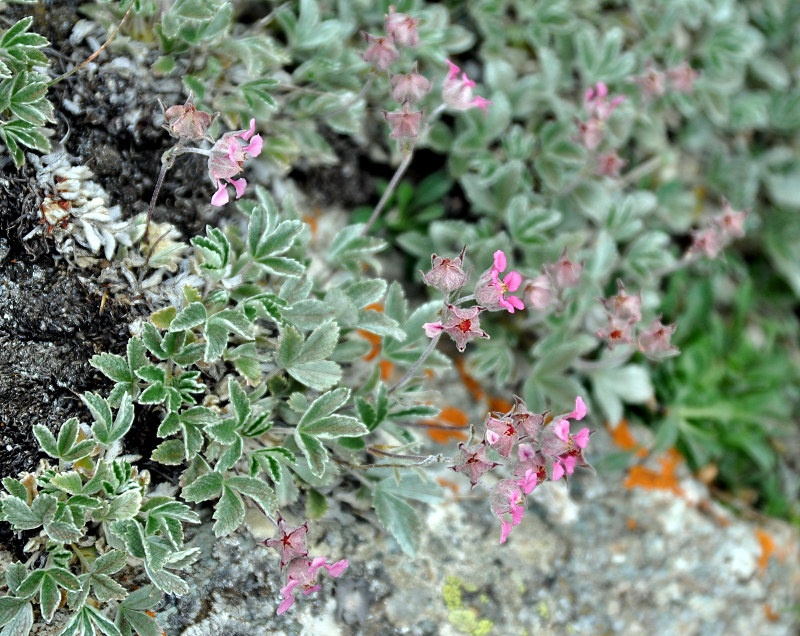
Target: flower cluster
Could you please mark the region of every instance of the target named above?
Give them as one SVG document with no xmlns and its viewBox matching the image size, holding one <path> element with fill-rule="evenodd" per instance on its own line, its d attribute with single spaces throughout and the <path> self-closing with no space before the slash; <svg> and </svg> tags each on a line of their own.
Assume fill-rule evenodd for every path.
<svg viewBox="0 0 800 636">
<path fill-rule="evenodd" d="M 693 91 L 694 83 L 699 76 L 698 72 L 692 69 L 686 61 L 682 62 L 666 71 L 661 71 L 655 68 L 652 62 L 646 62 L 644 73 L 630 78 L 640 88 L 645 99 L 664 96 L 670 88 L 675 92 L 687 94 Z"/>
<path fill-rule="evenodd" d="M 745 233 L 744 225 L 748 211 L 734 211 L 727 200 L 723 199 L 722 204 L 723 212 L 713 218 L 706 228 L 693 232 L 693 243 L 689 249 L 691 253 L 702 252 L 709 258 L 716 258 L 722 250 L 734 239 L 743 237 Z"/>
<path fill-rule="evenodd" d="M 624 100 L 624 96 L 617 96 L 608 101 L 608 87 L 602 82 L 598 82 L 595 88 L 587 89 L 584 99 L 584 105 L 589 118 L 584 122 L 577 119 L 578 132 L 577 139 L 587 150 L 594 151 L 599 147 L 604 137 L 605 122 L 609 119 L 615 108 Z"/>
<path fill-rule="evenodd" d="M 580 421 L 587 415 L 587 408 L 581 397 L 576 398 L 575 408 L 571 413 L 559 416 L 546 423 L 545 414 L 530 413 L 523 400 L 515 396 L 515 405 L 505 414 L 492 413 L 487 417 L 483 439 L 472 446 L 461 443 L 453 470 L 467 475 L 473 488 L 486 473 L 504 464 L 509 467 L 513 477 L 500 480 L 490 487 L 490 504 L 493 512 L 501 522 L 501 543 L 505 542 L 513 527 L 519 524 L 524 516 L 525 498 L 540 484 L 549 479 L 555 481 L 572 474 L 578 466 L 592 468 L 583 455 L 592 431 L 584 427 L 576 434 L 570 434 L 570 420 Z"/>
<path fill-rule="evenodd" d="M 568 259 L 566 247 L 564 249 L 556 262 L 545 264 L 542 268 L 542 274 L 527 282 L 525 289 L 531 307 L 539 311 L 545 311 L 556 305 L 560 300 L 564 290 L 578 286 L 585 265 Z"/>
<path fill-rule="evenodd" d="M 281 553 L 281 567 L 282 571 L 288 564 L 287 584 L 281 589 L 283 600 L 278 607 L 277 614 L 281 614 L 288 610 L 295 602 L 294 592 L 298 588 L 305 596 L 318 590 L 322 587 L 316 581 L 318 574 L 322 568 L 326 569 L 332 577 L 337 578 L 342 574 L 349 564 L 346 559 L 333 563 L 328 563 L 325 557 L 309 557 L 306 545 L 307 523 L 297 527 L 290 527 L 283 518 L 278 518 L 279 535 L 264 542 L 267 546 L 275 548 Z"/>
<path fill-rule="evenodd" d="M 255 134 L 255 119 L 251 119 L 249 129 L 225 133 L 214 145 L 211 150 L 208 162 L 208 175 L 217 186 L 217 190 L 211 200 L 212 205 L 219 206 L 226 204 L 229 200 L 226 181 L 234 186 L 237 200 L 243 195 L 247 184 L 245 178 L 235 179 L 230 178 L 243 171 L 243 163 L 247 158 L 259 156 L 263 143 L 261 135 Z"/>
</svg>

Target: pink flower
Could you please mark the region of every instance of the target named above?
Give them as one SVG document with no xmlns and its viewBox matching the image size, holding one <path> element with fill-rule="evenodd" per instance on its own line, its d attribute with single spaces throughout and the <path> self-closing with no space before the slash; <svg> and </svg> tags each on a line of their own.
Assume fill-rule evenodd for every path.
<svg viewBox="0 0 800 636">
<path fill-rule="evenodd" d="M 308 556 L 308 552 L 306 546 L 306 535 L 308 530 L 307 523 L 297 527 L 290 527 L 281 516 L 279 519 L 279 535 L 264 541 L 265 545 L 275 548 L 281 553 L 281 570 L 294 559 Z"/>
<path fill-rule="evenodd" d="M 618 155 L 616 150 L 611 150 L 613 151 L 598 156 L 596 160 L 596 173 L 601 176 L 605 176 L 613 178 L 618 177 L 621 169 L 627 164 L 626 160 L 621 159 Z"/>
<path fill-rule="evenodd" d="M 693 242 L 689 249 L 690 252 L 703 252 L 708 258 L 713 259 L 719 255 L 724 246 L 724 239 L 720 231 L 715 226 L 701 230 L 692 232 Z"/>
<path fill-rule="evenodd" d="M 569 420 L 573 419 L 579 421 L 585 417 L 588 411 L 583 399 L 579 395 L 576 399 L 575 409 L 569 414 L 555 418 L 545 430 L 541 444 L 543 453 L 553 459 L 553 469 L 554 473 L 553 480 L 559 479 L 566 470 L 567 475 L 572 474 L 575 466 L 580 460 L 580 465 L 587 465 L 582 456 L 582 449 L 586 447 L 591 431 L 587 428 L 582 429 L 576 436 L 570 434 L 570 424 Z"/>
<path fill-rule="evenodd" d="M 494 254 L 494 266 L 484 274 L 479 281 L 476 291 L 476 297 L 479 302 L 487 305 L 489 309 L 495 309 L 504 308 L 512 314 L 518 309 L 524 309 L 524 302 L 519 298 L 511 295 L 505 297 L 505 293 L 517 291 L 523 278 L 517 271 L 510 271 L 501 281 L 498 275 L 506 270 L 507 264 L 506 257 L 503 251 L 497 250 Z"/>
<path fill-rule="evenodd" d="M 525 291 L 527 292 L 531 307 L 537 310 L 542 311 L 546 309 L 552 304 L 555 299 L 554 291 L 549 277 L 545 274 L 542 274 L 527 283 Z"/>
<path fill-rule="evenodd" d="M 478 315 L 484 308 L 475 306 L 465 309 L 461 309 L 452 305 L 447 305 L 448 315 L 444 322 L 425 323 L 423 327 L 427 336 L 432 338 L 437 336 L 440 332 L 444 331 L 454 340 L 459 351 L 464 351 L 467 343 L 475 337 L 489 338 L 488 334 L 480 329 Z"/>
<path fill-rule="evenodd" d="M 592 151 L 597 149 L 603 140 L 604 134 L 604 124 L 598 118 L 590 118 L 586 123 L 576 119 L 576 124 L 579 130 L 574 139 L 588 150 Z"/>
<path fill-rule="evenodd" d="M 362 57 L 365 61 L 371 64 L 377 69 L 381 71 L 386 70 L 401 56 L 394 45 L 394 39 L 391 35 L 384 37 L 374 36 L 365 32 L 362 32 L 369 46 Z"/>
<path fill-rule="evenodd" d="M 498 518 L 501 522 L 501 536 L 500 543 L 504 543 L 513 527 L 519 524 L 524 516 L 524 497 L 518 485 L 516 480 L 502 480 L 493 486 L 490 497 L 492 511 Z M 503 515 L 511 515 L 510 523 Z"/>
<path fill-rule="evenodd" d="M 464 246 L 459 256 L 453 259 L 440 257 L 435 254 L 432 255 L 431 260 L 432 270 L 426 274 L 422 272 L 422 278 L 427 285 L 434 287 L 446 295 L 463 287 L 469 277 L 469 273 L 462 269 L 466 246 Z"/>
<path fill-rule="evenodd" d="M 278 607 L 277 614 L 281 614 L 288 610 L 295 602 L 294 591 L 298 586 L 304 595 L 310 594 L 320 589 L 322 585 L 316 584 L 319 568 L 325 568 L 333 578 L 338 578 L 348 566 L 349 562 L 345 559 L 331 564 L 326 563 L 325 557 L 314 557 L 313 559 L 303 558 L 298 558 L 292 561 L 289 567 L 287 583 L 281 590 L 284 599 Z"/>
<path fill-rule="evenodd" d="M 457 472 L 465 473 L 470 479 L 473 488 L 483 474 L 500 464 L 490 461 L 486 455 L 486 447 L 483 441 L 482 441 L 468 448 L 463 442 L 459 444 L 459 454 L 452 469 Z"/>
<path fill-rule="evenodd" d="M 539 485 L 547 480 L 546 467 L 546 460 L 543 454 L 539 451 L 535 451 L 531 444 L 520 444 L 518 447 L 518 462 L 514 470 L 514 474 L 522 478 L 515 480 L 525 495 L 529 494 Z"/>
<path fill-rule="evenodd" d="M 679 65 L 668 70 L 667 72 L 672 88 L 681 93 L 692 93 L 694 83 L 699 76 L 698 72 L 692 69 L 686 61 L 682 61 Z"/>
<path fill-rule="evenodd" d="M 570 261 L 567 257 L 567 250 L 565 247 L 560 257 L 557 262 L 546 267 L 547 272 L 549 273 L 556 287 L 562 289 L 577 286 L 584 267 L 583 263 L 577 263 Z"/>
<path fill-rule="evenodd" d="M 609 324 L 606 330 L 597 330 L 596 336 L 601 339 L 605 339 L 608 343 L 609 350 L 613 350 L 616 345 L 624 343 L 629 344 L 633 344 L 633 337 L 632 330 L 634 323 L 633 319 L 625 321 L 612 315 L 608 315 Z"/>
<path fill-rule="evenodd" d="M 214 145 L 210 152 L 208 163 L 209 178 L 219 187 L 211 200 L 212 205 L 219 206 L 226 204 L 229 200 L 226 181 L 235 187 L 237 199 L 243 196 L 247 183 L 244 178 L 235 180 L 230 178 L 243 171 L 242 163 L 248 158 L 257 156 L 261 153 L 263 142 L 260 135 L 254 135 L 255 127 L 255 119 L 250 119 L 250 129 L 225 133 Z M 244 142 L 249 142 L 245 146 Z"/>
<path fill-rule="evenodd" d="M 596 118 L 601 122 L 608 120 L 614 110 L 626 97 L 620 96 L 615 97 L 609 102 L 607 101 L 608 89 L 606 85 L 602 82 L 598 82 L 595 88 L 588 88 L 585 94 L 584 104 L 590 116 Z"/>
<path fill-rule="evenodd" d="M 490 416 L 486 425 L 487 429 L 485 434 L 485 438 L 489 445 L 495 447 L 502 457 L 508 457 L 511 451 L 512 447 L 516 442 L 518 438 L 518 434 L 512 422 L 505 418 L 501 419 Z"/>
<path fill-rule="evenodd" d="M 713 218 L 713 222 L 720 231 L 723 240 L 727 241 L 736 238 L 742 238 L 745 234 L 744 224 L 748 213 L 747 211 L 735 211 L 727 200 L 722 198 L 723 213 Z"/>
<path fill-rule="evenodd" d="M 517 396 L 514 395 L 515 403 L 511 411 L 505 416 L 510 418 L 517 428 L 521 427 L 524 431 L 527 437 L 532 439 L 536 438 L 544 421 L 544 415 L 540 414 L 533 414 L 527 411 L 527 406 L 523 400 Z"/>
<path fill-rule="evenodd" d="M 431 89 L 431 84 L 429 80 L 417 72 L 417 62 L 414 62 L 411 72 L 407 74 L 403 74 L 393 75 L 391 79 L 392 91 L 392 95 L 395 100 L 399 102 L 403 102 L 416 103 L 420 102 Z"/>
<path fill-rule="evenodd" d="M 442 89 L 442 96 L 443 100 L 447 105 L 456 110 L 466 110 L 472 107 L 477 107 L 487 111 L 492 102 L 482 97 L 473 97 L 472 89 L 475 87 L 475 82 L 471 80 L 467 77 L 466 73 L 462 73 L 460 80 L 458 76 L 460 68 L 447 59 L 449 70 L 448 76 L 445 80 Z"/>
<path fill-rule="evenodd" d="M 564 476 L 573 474 L 577 463 L 577 457 L 570 455 L 564 455 L 555 458 L 553 465 L 552 480 L 557 481 Z"/>
<path fill-rule="evenodd" d="M 680 350 L 669 342 L 672 334 L 675 330 L 677 323 L 673 323 L 669 325 L 663 325 L 659 316 L 653 323 L 650 329 L 641 332 L 638 338 L 638 348 L 648 357 L 657 360 L 677 355 Z"/>
<path fill-rule="evenodd" d="M 402 13 L 396 13 L 393 4 L 389 8 L 389 13 L 385 18 L 385 28 L 387 33 L 392 36 L 397 44 L 410 47 L 416 46 L 419 42 L 419 37 L 417 28 L 420 21 Z"/>
<path fill-rule="evenodd" d="M 645 98 L 649 98 L 662 96 L 666 91 L 666 77 L 664 73 L 653 68 L 652 63 L 648 62 L 645 66 L 645 72 L 641 75 L 633 77 L 633 81 L 640 87 Z"/>
<path fill-rule="evenodd" d="M 213 122 L 218 117 L 219 113 L 213 115 L 196 109 L 193 103 L 193 95 L 191 92 L 184 105 L 175 105 L 167 108 L 161 103 L 166 121 L 165 128 L 175 137 L 188 140 L 197 140 L 202 139 Z"/>
<path fill-rule="evenodd" d="M 390 136 L 395 139 L 404 138 L 415 138 L 419 135 L 419 131 L 423 113 L 422 111 L 410 112 L 408 102 L 405 102 L 400 111 L 390 112 L 384 111 L 385 118 L 389 123 L 391 128 L 391 132 Z"/>
</svg>

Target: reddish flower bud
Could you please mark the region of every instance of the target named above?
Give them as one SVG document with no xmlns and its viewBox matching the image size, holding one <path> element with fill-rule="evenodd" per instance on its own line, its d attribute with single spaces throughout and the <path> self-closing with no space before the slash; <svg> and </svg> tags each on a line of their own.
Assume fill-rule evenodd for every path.
<svg viewBox="0 0 800 636">
<path fill-rule="evenodd" d="M 410 73 L 395 75 L 391 77 L 392 91 L 392 95 L 395 100 L 399 102 L 408 102 L 413 104 L 421 101 L 430 90 L 431 86 L 430 81 L 426 78 L 418 73 L 417 68 L 417 63 L 415 62 Z"/>
<path fill-rule="evenodd" d="M 362 56 L 364 60 L 371 64 L 377 69 L 381 71 L 385 71 L 398 59 L 400 55 L 395 46 L 393 38 L 391 35 L 383 37 L 374 36 L 364 32 L 363 34 L 369 45 L 370 45 Z"/>
</svg>

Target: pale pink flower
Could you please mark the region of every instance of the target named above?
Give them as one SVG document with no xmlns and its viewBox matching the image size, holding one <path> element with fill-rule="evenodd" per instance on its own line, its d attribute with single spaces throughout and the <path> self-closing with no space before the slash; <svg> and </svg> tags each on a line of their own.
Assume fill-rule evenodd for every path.
<svg viewBox="0 0 800 636">
<path fill-rule="evenodd" d="M 638 347 L 647 357 L 658 360 L 668 357 L 678 355 L 680 349 L 670 344 L 670 339 L 672 334 L 675 330 L 677 323 L 666 325 L 661 324 L 660 315 L 653 323 L 650 329 L 641 332 L 638 338 Z"/>
<path fill-rule="evenodd" d="M 588 150 L 593 151 L 599 147 L 604 137 L 604 125 L 602 121 L 596 118 L 590 118 L 587 122 L 583 122 L 577 119 L 575 121 L 578 128 L 578 132 L 574 139 Z"/>
<path fill-rule="evenodd" d="M 486 454 L 486 444 L 482 441 L 468 448 L 463 442 L 459 444 L 459 454 L 452 469 L 457 472 L 463 473 L 469 477 L 473 488 L 483 474 L 500 464 L 489 460 Z"/>
<path fill-rule="evenodd" d="M 425 323 L 423 327 L 427 336 L 432 338 L 437 336 L 440 332 L 445 332 L 454 340 L 459 351 L 464 351 L 467 343 L 475 337 L 489 338 L 488 334 L 481 330 L 478 315 L 484 308 L 475 306 L 465 309 L 461 309 L 452 305 L 447 305 L 448 315 L 444 322 Z"/>
<path fill-rule="evenodd" d="M 723 240 L 729 240 L 743 237 L 745 234 L 744 224 L 748 213 L 747 211 L 735 211 L 727 200 L 722 198 L 723 213 L 713 218 L 714 224 L 719 228 Z"/>
<path fill-rule="evenodd" d="M 472 107 L 477 107 L 487 111 L 492 102 L 482 97 L 477 96 L 473 97 L 472 89 L 475 87 L 475 82 L 469 79 L 465 73 L 461 73 L 461 78 L 459 79 L 458 75 L 462 70 L 450 61 L 446 60 L 449 67 L 448 77 L 445 79 L 442 90 L 442 96 L 443 100 L 447 105 L 456 110 L 466 110 Z"/>
<path fill-rule="evenodd" d="M 640 87 L 645 98 L 649 98 L 662 96 L 666 91 L 666 75 L 661 71 L 656 70 L 650 61 L 645 66 L 644 74 L 633 77 L 633 81 Z"/>
<path fill-rule="evenodd" d="M 529 494 L 539 485 L 547 480 L 546 467 L 546 459 L 542 452 L 535 450 L 532 445 L 523 443 L 518 446 L 518 462 L 514 469 L 514 474 L 521 477 L 515 481 L 519 486 L 524 494 Z"/>
<path fill-rule="evenodd" d="M 405 102 L 400 111 L 389 112 L 384 111 L 385 118 L 389 123 L 391 128 L 391 132 L 390 136 L 395 139 L 406 138 L 414 138 L 418 137 L 423 114 L 422 111 L 410 112 L 408 102 Z"/>
<path fill-rule="evenodd" d="M 209 176 L 218 188 L 211 200 L 212 205 L 219 207 L 227 203 L 229 198 L 225 181 L 234 186 L 237 199 L 243 196 L 247 183 L 244 178 L 234 180 L 230 178 L 243 171 L 243 162 L 248 158 L 257 156 L 261 153 L 263 142 L 260 135 L 254 135 L 255 127 L 255 119 L 251 119 L 249 129 L 225 133 L 214 145 L 209 152 L 208 169 Z"/>
<path fill-rule="evenodd" d="M 401 56 L 394 45 L 394 39 L 391 35 L 385 36 L 374 36 L 365 32 L 362 32 L 368 44 L 370 45 L 362 56 L 365 61 L 371 64 L 377 69 L 381 71 L 385 71 Z"/>
<path fill-rule="evenodd" d="M 616 150 L 611 151 L 600 155 L 596 158 L 596 174 L 613 178 L 619 177 L 620 170 L 627 164 L 626 160 L 620 158 Z"/>
<path fill-rule="evenodd" d="M 483 274 L 478 283 L 475 294 L 477 300 L 492 310 L 503 308 L 513 314 L 517 309 L 524 310 L 524 304 L 521 299 L 513 295 L 505 296 L 506 293 L 517 291 L 522 281 L 521 275 L 515 271 L 509 272 L 501 282 L 499 275 L 506 270 L 507 264 L 506 256 L 503 251 L 497 250 L 494 254 L 494 263 L 492 268 Z"/>
<path fill-rule="evenodd" d="M 633 330 L 634 321 L 630 320 L 624 320 L 609 314 L 608 319 L 609 323 L 606 329 L 597 331 L 596 336 L 607 341 L 609 350 L 613 350 L 616 345 L 624 343 L 629 344 L 633 343 Z"/>
<path fill-rule="evenodd" d="M 612 98 L 610 102 L 607 100 L 608 92 L 607 86 L 602 82 L 598 82 L 595 88 L 591 88 L 587 89 L 584 99 L 584 104 L 590 116 L 596 118 L 601 122 L 606 121 L 611 115 L 614 109 L 626 98 L 622 95 Z"/>
<path fill-rule="evenodd" d="M 531 307 L 537 310 L 542 311 L 546 309 L 552 305 L 555 299 L 555 295 L 550 278 L 546 274 L 542 274 L 527 283 L 526 290 Z"/>
<path fill-rule="evenodd" d="M 699 72 L 693 70 L 687 62 L 683 61 L 679 65 L 668 70 L 667 72 L 672 88 L 678 92 L 687 94 L 693 91 L 694 83 L 699 76 Z"/>
<path fill-rule="evenodd" d="M 396 13 L 393 4 L 389 8 L 389 13 L 385 18 L 385 28 L 387 33 L 392 36 L 397 44 L 410 47 L 416 46 L 419 42 L 418 28 L 419 20 L 402 13 Z"/>
<path fill-rule="evenodd" d="M 322 588 L 316 581 L 320 568 L 325 568 L 333 578 L 338 578 L 348 566 L 349 562 L 345 559 L 332 564 L 326 563 L 325 557 L 314 557 L 313 559 L 303 558 L 298 558 L 292 561 L 289 567 L 287 583 L 281 590 L 284 599 L 278 607 L 277 614 L 281 614 L 288 610 L 295 602 L 294 592 L 295 588 L 299 588 L 305 596 Z"/>
<path fill-rule="evenodd" d="M 392 96 L 396 101 L 400 102 L 419 103 L 431 89 L 431 84 L 429 80 L 417 72 L 417 62 L 414 62 L 411 72 L 407 74 L 403 74 L 393 75 L 391 79 L 392 91 Z"/>
<path fill-rule="evenodd" d="M 552 479 L 556 481 L 565 475 L 571 475 L 577 465 L 588 466 L 583 457 L 582 450 L 586 447 L 591 431 L 587 428 L 582 429 L 577 435 L 570 435 L 570 419 L 581 420 L 587 415 L 587 408 L 580 395 L 576 400 L 575 409 L 567 415 L 558 417 L 545 429 L 541 443 L 543 453 L 553 460 L 553 474 Z"/>
<path fill-rule="evenodd" d="M 296 558 L 309 556 L 306 546 L 306 535 L 308 531 L 307 522 L 298 527 L 292 527 L 288 525 L 282 517 L 279 517 L 279 532 L 277 536 L 264 541 L 264 544 L 277 550 L 281 553 L 281 570 L 290 562 Z"/>
<path fill-rule="evenodd" d="M 425 283 L 437 289 L 446 295 L 463 287 L 469 277 L 469 272 L 463 271 L 463 263 L 466 247 L 465 245 L 458 257 L 452 259 L 444 257 L 440 257 L 435 254 L 432 255 L 431 260 L 432 269 L 427 274 L 422 272 L 422 277 Z"/>
<path fill-rule="evenodd" d="M 577 263 L 572 261 L 567 258 L 567 250 L 565 247 L 560 257 L 556 263 L 546 266 L 546 270 L 550 275 L 556 287 L 561 289 L 573 287 L 577 285 L 580 279 L 584 266 L 582 263 Z"/>
<path fill-rule="evenodd" d="M 717 257 L 723 249 L 725 240 L 718 228 L 714 227 L 710 227 L 702 230 L 692 232 L 693 242 L 689 249 L 690 252 L 703 252 L 708 258 L 713 259 Z"/>
<path fill-rule="evenodd" d="M 519 524 L 524 516 L 524 497 L 516 480 L 502 480 L 493 486 L 490 495 L 490 505 L 493 512 L 501 522 L 501 536 L 500 543 L 504 543 L 513 527 Z M 503 515 L 511 515 L 510 523 Z"/>
</svg>

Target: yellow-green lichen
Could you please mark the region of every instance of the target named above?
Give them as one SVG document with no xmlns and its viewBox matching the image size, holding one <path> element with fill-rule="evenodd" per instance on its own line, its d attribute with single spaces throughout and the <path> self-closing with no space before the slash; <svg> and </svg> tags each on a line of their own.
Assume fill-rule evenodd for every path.
<svg viewBox="0 0 800 636">
<path fill-rule="evenodd" d="M 474 585 L 470 585 L 453 576 L 448 576 L 443 587 L 443 596 L 449 611 L 448 620 L 455 629 L 471 636 L 486 636 L 491 633 L 494 622 L 486 618 L 479 618 L 477 609 L 463 606 L 462 589 L 468 591 L 476 591 L 477 589 Z M 480 597 L 480 602 L 486 604 L 490 599 L 483 593 Z"/>
</svg>

